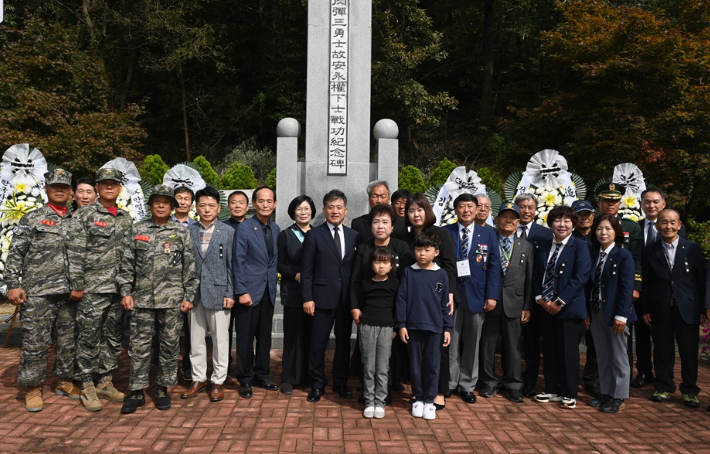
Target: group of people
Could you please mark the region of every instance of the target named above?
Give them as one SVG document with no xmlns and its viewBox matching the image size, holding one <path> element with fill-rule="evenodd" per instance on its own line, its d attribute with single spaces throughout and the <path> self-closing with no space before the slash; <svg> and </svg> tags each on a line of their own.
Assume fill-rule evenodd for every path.
<svg viewBox="0 0 710 454">
<path fill-rule="evenodd" d="M 115 169 L 99 169 L 95 181 L 79 181 L 72 192 L 70 172 L 59 169 L 45 175 L 48 204 L 22 218 L 12 241 L 5 274 L 10 301 L 20 305 L 23 334 L 18 383 L 27 386 L 26 409 L 41 411 L 49 338 L 55 344 L 56 393 L 80 400 L 88 411 L 102 410 L 100 398 L 123 403 L 122 413 L 132 413 L 145 404 L 152 356 L 157 366 L 155 406 L 163 410 L 172 407 L 168 388 L 177 385 L 181 332 L 185 330 L 181 372 L 190 384 L 180 398 L 188 399 L 206 391 L 211 401 L 222 400 L 236 334 L 236 377 L 241 398 L 252 398 L 254 386 L 291 395 L 295 386 L 310 386 L 307 401 L 319 402 L 326 389 L 325 356 L 333 330 L 335 339 L 331 389 L 343 399 L 353 399 L 348 377 L 359 376 L 365 418 L 383 418 L 391 390 L 403 391 L 405 381 L 411 381 L 413 416 L 432 420 L 454 393 L 467 403 L 491 397 L 500 391 L 517 404 L 529 397 L 573 410 L 577 405 L 581 338 L 586 337 L 587 351 L 582 383 L 594 397 L 586 403 L 610 414 L 620 411 L 631 387 L 655 386 L 652 400 L 666 402 L 676 390 L 673 371 L 676 340 L 680 353 L 682 402 L 698 408 L 698 326 L 710 313 L 710 291 L 706 291 L 705 262 L 699 245 L 687 240 L 677 211 L 665 207 L 665 193 L 654 187 L 641 194 L 645 219 L 639 223 L 618 217 L 624 187 L 615 183 L 598 187 L 598 216 L 589 200 L 553 208 L 546 217 L 547 227 L 534 222 L 538 211 L 535 197 L 525 193 L 499 207 L 496 229 L 487 223 L 492 206 L 486 195 L 461 194 L 453 202 L 458 223 L 438 227 L 432 206 L 422 193 L 391 192 L 386 181 L 373 181 L 366 187 L 371 212 L 349 221 L 346 195 L 336 188 L 323 196 L 322 223 L 314 225 L 318 211 L 312 199 L 304 194 L 289 202 L 288 213 L 294 223 L 283 230 L 271 220 L 277 203 L 274 191 L 262 185 L 250 198 L 256 214 L 247 220 L 248 198 L 242 191 L 228 195 L 229 221 L 219 222 L 220 192 L 209 186 L 194 193 L 186 187 L 155 186 L 148 201 L 151 217 L 133 224 L 129 215 L 116 206 L 123 176 Z M 280 386 L 270 379 L 271 331 L 279 277 L 283 319 L 283 366 Z M 130 395 L 118 391 L 111 380 L 120 356 L 125 317 L 130 312 Z M 212 375 L 208 378 L 207 331 L 211 338 Z M 496 352 L 499 346 L 503 377 L 496 375 Z M 536 389 L 542 359 L 545 389 Z M 357 324 L 357 343 L 351 353 L 352 324 Z M 194 202 L 199 222 L 187 216 Z M 78 206 L 74 212 L 67 204 L 72 194 Z M 634 351 L 638 375 L 631 381 Z"/>
</svg>

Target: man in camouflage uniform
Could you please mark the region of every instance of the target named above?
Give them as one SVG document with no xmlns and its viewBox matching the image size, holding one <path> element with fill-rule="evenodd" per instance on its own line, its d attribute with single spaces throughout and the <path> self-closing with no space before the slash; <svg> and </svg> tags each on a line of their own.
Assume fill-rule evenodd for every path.
<svg viewBox="0 0 710 454">
<path fill-rule="evenodd" d="M 131 359 L 130 382 L 131 395 L 124 403 L 121 413 L 132 413 L 145 404 L 144 389 L 149 386 L 151 344 L 157 322 L 160 349 L 156 382 L 157 386 L 156 407 L 162 411 L 171 408 L 171 400 L 166 389 L 177 384 L 177 374 L 179 347 L 179 338 L 183 325 L 183 314 L 191 310 L 199 282 L 195 275 L 195 259 L 193 253 L 193 245 L 188 229 L 170 219 L 170 214 L 176 203 L 172 189 L 164 185 L 154 187 L 149 200 L 152 217 L 134 224 L 129 235 L 129 244 L 123 257 L 118 281 L 122 298 L 121 303 L 126 310 L 133 311 L 130 323 L 129 355 Z"/>
<path fill-rule="evenodd" d="M 69 273 L 72 300 L 79 301 L 76 320 L 78 333 L 76 361 L 76 379 L 82 382 L 82 403 L 89 412 L 103 409 L 99 396 L 112 402 L 119 403 L 125 401 L 125 395 L 114 388 L 111 378 L 120 357 L 125 315 L 118 293 L 117 278 L 121 259 L 126 247 L 127 237 L 132 221 L 130 215 L 115 204 L 121 190 L 122 172 L 115 169 L 99 169 L 96 174 L 97 189 L 100 198 L 95 203 L 77 210 L 72 221 L 71 235 L 68 243 Z"/>
<path fill-rule="evenodd" d="M 23 333 L 18 382 L 27 387 L 25 398 L 26 409 L 31 412 L 43 410 L 42 389 L 46 376 L 48 353 L 47 342 L 53 329 L 56 329 L 54 375 L 59 378 L 55 391 L 57 395 L 78 399 L 82 393 L 71 382 L 74 373 L 76 304 L 68 299 L 70 292 L 67 269 L 67 258 L 65 241 L 71 217 L 71 211 L 67 209 L 67 202 L 71 193 L 71 173 L 61 169 L 45 173 L 45 189 L 48 199 L 48 204 L 24 216 L 16 228 L 8 254 L 5 280 L 9 289 L 9 301 L 20 306 L 20 317 Z"/>
</svg>

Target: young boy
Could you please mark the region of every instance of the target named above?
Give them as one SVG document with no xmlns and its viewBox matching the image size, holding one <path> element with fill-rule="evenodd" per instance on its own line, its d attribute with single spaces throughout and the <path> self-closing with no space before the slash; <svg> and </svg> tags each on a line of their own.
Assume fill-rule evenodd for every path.
<svg viewBox="0 0 710 454">
<path fill-rule="evenodd" d="M 433 401 L 437 394 L 442 333 L 444 347 L 449 345 L 453 321 L 447 306 L 449 290 L 447 273 L 432 261 L 439 253 L 440 240 L 436 235 L 426 232 L 420 232 L 415 238 L 414 242 L 416 263 L 404 271 L 398 292 L 396 306 L 396 319 L 401 340 L 407 345 L 410 360 L 412 391 L 417 400 L 412 406 L 412 416 L 431 420 L 435 419 L 436 411 Z"/>
<path fill-rule="evenodd" d="M 388 390 L 388 376 L 394 325 L 394 308 L 399 282 L 395 276 L 390 274 L 393 268 L 394 255 L 387 247 L 377 247 L 371 255 L 372 267 L 375 274 L 371 279 L 367 279 L 362 282 L 364 300 L 358 308 L 352 309 L 353 318 L 359 329 L 359 340 L 362 357 L 363 369 L 363 395 L 366 401 L 366 407 L 363 413 L 364 418 L 384 418 L 385 414 L 384 408 Z"/>
<path fill-rule="evenodd" d="M 65 242 L 72 213 L 66 208 L 71 191 L 71 173 L 60 168 L 45 174 L 45 191 L 49 200 L 46 205 L 24 216 L 16 228 L 8 254 L 5 279 L 9 289 L 8 299 L 15 305 L 20 305 L 19 313 L 23 328 L 18 384 L 28 386 L 25 397 L 26 409 L 31 412 L 43 410 L 42 387 L 46 377 L 48 350 L 47 344 L 54 327 L 56 333 L 54 348 L 56 356 L 53 374 L 59 378 L 55 391 L 57 395 L 79 400 L 81 392 L 71 381 L 74 373 L 75 341 L 75 323 L 77 304 L 69 299 L 70 288 L 67 276 L 66 249 Z"/>
</svg>

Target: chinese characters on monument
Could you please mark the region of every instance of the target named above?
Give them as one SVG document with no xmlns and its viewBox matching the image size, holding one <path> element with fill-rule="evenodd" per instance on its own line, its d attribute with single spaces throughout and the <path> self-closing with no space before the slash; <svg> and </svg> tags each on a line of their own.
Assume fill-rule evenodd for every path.
<svg viewBox="0 0 710 454">
<path fill-rule="evenodd" d="M 330 19 L 330 62 L 329 92 L 328 175 L 347 175 L 347 127 L 348 75 L 348 24 L 349 0 L 331 0 Z"/>
</svg>

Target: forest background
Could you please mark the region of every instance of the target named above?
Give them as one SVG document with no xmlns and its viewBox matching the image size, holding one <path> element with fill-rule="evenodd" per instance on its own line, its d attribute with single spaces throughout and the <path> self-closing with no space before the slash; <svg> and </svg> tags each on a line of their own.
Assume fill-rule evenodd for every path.
<svg viewBox="0 0 710 454">
<path fill-rule="evenodd" d="M 400 168 L 410 165 L 400 177 L 402 185 L 442 183 L 442 161 L 484 171 L 484 181 L 495 189 L 512 172 L 524 169 L 530 155 L 544 148 L 556 148 L 591 187 L 600 178 L 610 178 L 616 163 L 635 162 L 644 172 L 647 182 L 664 188 L 688 224 L 710 218 L 710 2 L 694 0 L 583 1 L 529 0 L 373 0 L 372 122 L 389 117 L 400 126 Z M 5 20 L 0 26 L 0 150 L 18 142 L 38 147 L 50 161 L 85 176 L 118 155 L 136 162 L 149 180 L 150 171 L 184 161 L 195 161 L 220 186 L 274 182 L 276 125 L 283 117 L 294 117 L 305 125 L 307 10 L 306 0 L 5 0 Z M 694 225 L 697 240 L 710 241 L 709 224 Z"/>
</svg>

